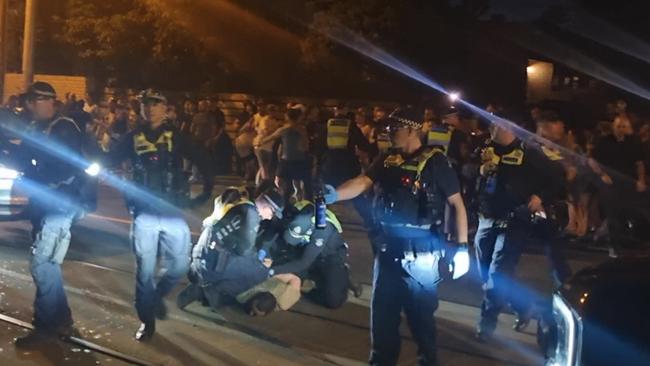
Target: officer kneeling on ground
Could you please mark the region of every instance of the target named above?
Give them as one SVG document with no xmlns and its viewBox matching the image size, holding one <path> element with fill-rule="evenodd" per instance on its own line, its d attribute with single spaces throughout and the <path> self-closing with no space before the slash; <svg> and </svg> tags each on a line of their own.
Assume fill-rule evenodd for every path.
<svg viewBox="0 0 650 366">
<path fill-rule="evenodd" d="M 454 280 L 465 274 L 469 268 L 469 258 L 467 246 L 467 218 L 456 174 L 445 155 L 438 149 L 423 146 L 421 140 L 422 114 L 408 109 L 394 111 L 388 119 L 393 151 L 379 156 L 365 174 L 346 182 L 335 190 L 327 186 L 326 199 L 328 203 L 351 199 L 363 193 L 375 184 L 380 186 L 382 207 L 379 219 L 382 233 L 376 240 L 378 248 L 375 258 L 371 312 L 371 331 L 372 349 L 370 359 L 370 365 L 396 365 L 399 355 L 401 338 L 399 332 L 402 309 L 405 313 L 412 333 L 418 347 L 419 365 L 437 365 L 436 334 L 434 313 L 438 305 L 436 290 L 442 275 L 446 277 L 452 272 Z M 441 233 L 446 201 L 454 208 L 457 245 L 446 249 L 444 259 L 441 254 L 442 244 Z"/>
<path fill-rule="evenodd" d="M 294 204 L 293 209 L 276 242 L 276 251 L 284 251 L 295 254 L 291 257 L 279 263 L 277 258 L 271 270 L 271 274 L 278 274 L 293 273 L 314 280 L 316 288 L 309 293 L 310 297 L 318 303 L 332 309 L 339 308 L 347 301 L 348 291 L 350 284 L 348 267 L 346 263 L 347 253 L 347 245 L 341 235 L 342 227 L 339 221 L 331 211 L 326 211 L 326 225 L 323 229 L 315 228 L 314 221 L 314 205 L 308 201 L 300 201 Z"/>
<path fill-rule="evenodd" d="M 258 257 L 257 251 L 255 247 L 256 237 L 260 222 L 260 217 L 254 203 L 249 200 L 246 191 L 231 187 L 225 190 L 215 201 L 214 212 L 203 221 L 204 230 L 192 252 L 192 259 L 189 276 L 192 283 L 180 293 L 177 299 L 177 305 L 182 309 L 194 301 L 205 299 L 214 310 L 221 305 L 225 297 L 234 298 L 239 294 L 264 281 L 269 278 L 269 270 Z"/>
<path fill-rule="evenodd" d="M 272 311 L 277 307 L 283 310 L 290 308 L 300 297 L 300 278 L 288 273 L 271 277 L 268 267 L 272 264 L 270 260 L 265 260 L 256 248 L 256 237 L 261 219 L 269 220 L 281 212 L 282 197 L 276 190 L 269 190 L 262 193 L 255 203 L 251 202 L 246 191 L 235 187 L 229 187 L 215 201 L 214 211 L 203 223 L 204 228 L 197 244 L 194 248 L 189 276 L 192 283 L 181 292 L 177 299 L 177 304 L 182 310 L 194 301 L 202 301 L 215 310 L 226 302 L 236 300 L 244 306 L 245 311 L 251 315 L 264 315 Z"/>
</svg>

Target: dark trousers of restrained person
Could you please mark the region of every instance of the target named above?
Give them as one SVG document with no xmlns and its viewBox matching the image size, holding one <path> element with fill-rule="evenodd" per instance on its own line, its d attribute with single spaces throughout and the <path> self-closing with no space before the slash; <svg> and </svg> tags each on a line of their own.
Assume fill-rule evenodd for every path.
<svg viewBox="0 0 650 366">
<path fill-rule="evenodd" d="M 435 251 L 439 246 L 438 240 L 430 237 L 414 240 L 392 237 L 387 237 L 382 240 L 374 264 L 372 301 L 371 306 L 371 332 L 372 348 L 370 358 L 370 365 L 397 365 L 401 344 L 399 329 L 402 311 L 404 311 L 409 327 L 418 349 L 418 365 L 437 365 L 435 312 L 438 306 L 437 285 L 440 279 L 438 268 L 438 257 Z"/>
<path fill-rule="evenodd" d="M 478 326 L 480 331 L 486 334 L 492 334 L 497 326 L 498 316 L 509 301 L 515 309 L 526 309 L 526 300 L 531 294 L 524 286 L 518 283 L 514 277 L 515 268 L 521 256 L 522 251 L 528 240 L 528 235 L 524 225 L 520 225 L 504 220 L 496 220 L 488 218 L 480 217 L 478 229 L 475 238 L 476 255 L 483 286 L 484 296 L 481 308 L 481 318 Z"/>
</svg>

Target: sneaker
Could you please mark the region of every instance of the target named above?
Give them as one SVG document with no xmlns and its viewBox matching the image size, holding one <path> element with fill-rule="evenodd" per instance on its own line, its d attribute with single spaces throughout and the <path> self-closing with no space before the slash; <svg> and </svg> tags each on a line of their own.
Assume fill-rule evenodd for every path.
<svg viewBox="0 0 650 366">
<path fill-rule="evenodd" d="M 155 332 L 155 321 L 150 322 L 146 323 L 141 323 L 141 324 L 136 332 L 134 336 L 135 339 L 140 342 L 144 342 L 150 340 L 153 336 Z"/>
</svg>

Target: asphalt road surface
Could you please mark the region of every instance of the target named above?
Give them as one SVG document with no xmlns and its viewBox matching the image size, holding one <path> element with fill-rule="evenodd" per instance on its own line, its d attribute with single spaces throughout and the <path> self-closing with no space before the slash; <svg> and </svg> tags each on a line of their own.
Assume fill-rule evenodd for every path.
<svg viewBox="0 0 650 366">
<path fill-rule="evenodd" d="M 226 307 L 216 313 L 196 303 L 181 311 L 174 306 L 174 299 L 181 285 L 167 301 L 171 318 L 157 323 L 157 334 L 149 344 L 139 344 L 131 336 L 139 324 L 133 307 L 135 264 L 129 241 L 130 218 L 124 206 L 122 195 L 111 188 L 102 186 L 98 211 L 77 222 L 73 229 L 71 248 L 63 266 L 66 286 L 76 326 L 82 338 L 100 346 L 132 356 L 148 364 L 167 365 L 361 365 L 366 362 L 369 350 L 369 304 L 372 255 L 365 231 L 351 205 L 341 204 L 333 206 L 344 226 L 344 236 L 350 247 L 350 262 L 353 280 L 364 284 L 364 294 L 359 298 L 352 297 L 340 310 L 324 309 L 304 299 L 288 312 L 276 312 L 265 318 L 251 318 L 234 307 Z M 508 314 L 501 315 L 496 340 L 487 344 L 478 343 L 472 338 L 482 295 L 474 264 L 471 273 L 463 278 L 440 286 L 440 307 L 436 314 L 441 365 L 541 365 L 544 361 L 536 346 L 534 322 L 522 334 L 510 330 L 514 317 Z M 31 320 L 34 289 L 29 272 L 30 223 L 25 221 L 0 223 L 0 314 L 27 322 Z M 26 333 L 26 329 L 0 320 L 0 365 L 124 365 L 133 364 L 106 353 L 62 341 L 35 351 L 16 350 L 12 340 Z M 550 285 L 548 264 L 544 255 L 534 247 L 528 249 L 518 268 L 518 279 L 537 294 L 549 293 Z M 607 260 L 606 254 L 600 251 L 570 250 L 570 263 L 575 270 Z M 404 323 L 402 333 L 403 342 L 400 365 L 416 365 L 415 345 Z M 211 203 L 186 214 L 194 234 L 198 232 L 201 221 L 211 209 Z M 226 185 L 236 182 L 235 178 L 222 178 L 214 192 L 218 192 Z"/>
</svg>

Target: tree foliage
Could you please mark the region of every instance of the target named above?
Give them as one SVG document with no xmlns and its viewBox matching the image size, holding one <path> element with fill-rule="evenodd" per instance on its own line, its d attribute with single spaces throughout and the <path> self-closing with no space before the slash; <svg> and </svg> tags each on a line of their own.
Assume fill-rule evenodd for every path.
<svg viewBox="0 0 650 366">
<path fill-rule="evenodd" d="M 93 75 L 110 84 L 126 84 L 141 87 L 154 84 L 159 87 L 173 88 L 194 86 L 201 81 L 205 61 L 205 55 L 202 50 L 202 42 L 173 20 L 173 13 L 162 7 L 160 2 L 148 0 L 119 0 L 103 1 L 67 0 L 65 15 L 58 18 L 60 24 L 59 39 L 73 47 L 79 57 L 87 61 Z M 169 78 L 169 75 L 178 75 L 178 71 L 182 71 L 183 78 Z"/>
</svg>

